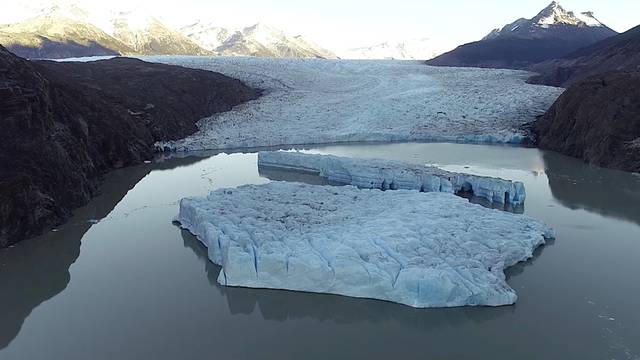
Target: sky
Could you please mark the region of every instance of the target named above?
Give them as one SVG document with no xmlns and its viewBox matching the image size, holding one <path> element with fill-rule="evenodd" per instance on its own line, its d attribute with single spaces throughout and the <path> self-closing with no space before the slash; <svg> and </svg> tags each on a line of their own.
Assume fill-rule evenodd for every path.
<svg viewBox="0 0 640 360">
<path fill-rule="evenodd" d="M 41 7 L 58 3 L 75 3 L 83 7 L 103 12 L 136 9 L 152 14 L 171 26 L 179 27 L 199 19 L 217 24 L 224 27 L 244 27 L 260 22 L 279 28 L 295 35 L 300 34 L 330 49 L 346 49 L 352 47 L 367 46 L 387 41 L 429 38 L 442 47 L 449 48 L 480 39 L 495 28 L 500 27 L 521 17 L 531 18 L 549 4 L 551 0 L 486 0 L 482 1 L 468 0 L 328 0 L 181 0 L 177 1 L 151 0 L 50 0 L 0 0 L 0 23 L 12 22 L 23 16 L 24 7 Z M 565 9 L 577 12 L 593 11 L 598 19 L 615 30 L 622 32 L 640 23 L 640 17 L 629 14 L 640 14 L 640 1 L 626 0 L 565 0 L 559 2 Z"/>
</svg>

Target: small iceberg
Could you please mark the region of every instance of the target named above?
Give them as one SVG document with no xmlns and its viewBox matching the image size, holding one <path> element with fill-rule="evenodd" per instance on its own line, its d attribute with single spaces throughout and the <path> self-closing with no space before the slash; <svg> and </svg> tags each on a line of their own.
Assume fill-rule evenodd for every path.
<svg viewBox="0 0 640 360">
<path fill-rule="evenodd" d="M 258 154 L 258 167 L 315 173 L 333 183 L 369 189 L 394 190 L 402 189 L 428 192 L 469 193 L 493 203 L 501 204 L 522 205 L 526 197 L 524 183 L 496 178 L 451 172 L 434 167 L 424 166 L 397 161 L 370 159 L 360 159 L 332 156 L 280 151 L 265 151 Z"/>
<path fill-rule="evenodd" d="M 222 267 L 218 279 L 219 284 L 230 286 L 280 289 L 333 294 L 390 301 L 414 307 L 498 306 L 512 304 L 518 299 L 515 291 L 506 283 L 504 269 L 532 257 L 533 251 L 555 235 L 549 227 L 529 217 L 483 207 L 447 193 L 362 189 L 352 186 L 322 186 L 285 182 L 273 182 L 261 185 L 251 185 L 213 191 L 206 197 L 182 199 L 176 220 L 207 246 L 209 259 Z"/>
</svg>

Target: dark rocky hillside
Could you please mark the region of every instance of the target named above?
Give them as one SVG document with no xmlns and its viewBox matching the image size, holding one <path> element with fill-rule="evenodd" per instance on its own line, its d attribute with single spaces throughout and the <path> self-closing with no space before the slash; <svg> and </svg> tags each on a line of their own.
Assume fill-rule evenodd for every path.
<svg viewBox="0 0 640 360">
<path fill-rule="evenodd" d="M 566 87 L 575 82 L 590 76 L 609 71 L 640 71 L 640 25 L 622 34 L 612 37 L 576 51 L 561 58 L 552 60 L 536 65 L 532 70 L 540 74 L 528 79 L 531 83 L 555 86 Z"/>
<path fill-rule="evenodd" d="M 582 159 L 592 164 L 634 172 L 640 172 L 640 72 L 610 72 L 585 79 L 574 84 L 563 94 L 543 117 L 535 123 L 534 129 L 539 147 Z"/>
<path fill-rule="evenodd" d="M 260 96 L 258 91 L 247 87 L 239 81 L 216 73 L 173 66 L 147 63 L 133 59 L 119 58 L 91 63 L 30 62 L 14 55 L 0 46 L 0 131 L 0 248 L 36 235 L 65 221 L 73 209 L 84 204 L 96 194 L 102 175 L 112 169 L 136 164 L 152 157 L 155 141 L 181 138 L 194 132 L 196 120 L 216 112 L 227 111 L 236 105 Z"/>
<path fill-rule="evenodd" d="M 577 49 L 588 43 L 557 39 L 531 39 L 509 38 L 502 38 L 479 41 L 460 46 L 454 50 L 427 61 L 427 65 L 438 66 L 467 67 L 494 68 L 515 69 L 526 69 L 535 64 L 565 55 L 572 50 Z"/>
</svg>

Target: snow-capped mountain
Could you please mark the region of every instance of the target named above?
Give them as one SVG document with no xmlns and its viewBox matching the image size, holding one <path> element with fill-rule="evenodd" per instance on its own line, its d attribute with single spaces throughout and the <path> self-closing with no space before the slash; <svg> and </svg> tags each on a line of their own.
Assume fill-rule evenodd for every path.
<svg viewBox="0 0 640 360">
<path fill-rule="evenodd" d="M 506 68 L 526 69 L 535 64 L 548 60 L 562 57 L 580 48 L 588 46 L 617 34 L 617 33 L 599 21 L 592 12 L 575 13 L 564 9 L 559 3 L 554 1 L 531 19 L 521 18 L 501 28 L 494 30 L 480 41 L 463 45 L 451 51 L 426 62 L 431 65 L 442 66 L 460 66 Z"/>
<path fill-rule="evenodd" d="M 340 57 L 346 59 L 385 59 L 408 60 L 424 60 L 432 58 L 443 53 L 445 49 L 442 45 L 436 44 L 429 38 L 423 38 L 414 40 L 402 41 L 389 41 L 371 46 L 354 48 L 340 53 Z"/>
<path fill-rule="evenodd" d="M 138 12 L 121 12 L 111 20 L 111 26 L 105 30 L 110 31 L 112 36 L 132 48 L 136 54 L 151 55 L 163 55 L 167 54 L 176 55 L 209 55 L 210 53 L 179 32 L 173 30 L 166 26 L 154 17 Z"/>
<path fill-rule="evenodd" d="M 35 11 L 35 16 L 14 24 L 0 26 L 0 43 L 18 55 L 30 58 L 57 58 L 104 55 L 207 55 L 211 54 L 180 33 L 171 29 L 152 16 L 135 12 L 123 12 L 111 14 L 93 13 L 75 5 L 55 5 Z"/>
<path fill-rule="evenodd" d="M 558 2 L 554 1 L 534 17 L 529 19 L 522 18 L 499 29 L 495 29 L 482 40 L 489 40 L 504 37 L 535 38 L 555 37 L 566 38 L 573 38 L 577 37 L 586 38 L 599 38 L 598 40 L 617 34 L 598 20 L 595 16 L 593 12 L 574 13 L 563 8 Z"/>
<path fill-rule="evenodd" d="M 16 24 L 0 25 L 0 43 L 13 52 L 21 56 L 29 58 L 57 58 L 102 55 L 113 55 L 133 53 L 133 49 L 90 22 L 90 14 L 77 6 L 64 7 L 54 6 L 37 11 L 34 16 Z"/>
<path fill-rule="evenodd" d="M 260 23 L 236 31 L 205 24 L 198 22 L 182 29 L 183 33 L 201 46 L 224 56 L 251 56 L 293 58 L 336 58 L 335 54 L 305 39 L 301 36 L 292 36 L 279 29 Z"/>
<path fill-rule="evenodd" d="M 0 26 L 0 43 L 18 55 L 30 58 L 57 58 L 102 55 L 206 55 L 253 56 L 306 58 L 336 58 L 335 54 L 299 36 L 292 36 L 280 30 L 260 23 L 238 30 L 230 30 L 200 21 L 195 22 L 179 30 L 172 29 L 145 11 L 124 11 L 109 13 L 86 10 L 75 5 L 57 5 L 35 10 L 29 6 L 32 17 L 14 24 Z"/>
<path fill-rule="evenodd" d="M 210 51 L 213 51 L 224 43 L 235 31 L 220 27 L 212 23 L 205 23 L 199 20 L 191 24 L 181 28 L 180 32 L 204 48 Z"/>
</svg>

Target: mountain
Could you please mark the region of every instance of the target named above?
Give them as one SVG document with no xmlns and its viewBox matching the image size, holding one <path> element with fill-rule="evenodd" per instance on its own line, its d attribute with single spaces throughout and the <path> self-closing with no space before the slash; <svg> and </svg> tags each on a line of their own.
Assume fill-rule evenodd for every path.
<svg viewBox="0 0 640 360">
<path fill-rule="evenodd" d="M 75 5 L 69 6 L 54 6 L 40 10 L 36 16 L 15 24 L 0 25 L 0 44 L 19 55 L 28 58 L 59 58 L 110 55 L 212 55 L 210 51 L 202 48 L 181 33 L 171 29 L 152 16 L 133 12 L 122 12 L 110 17 L 104 14 L 93 14 Z"/>
<path fill-rule="evenodd" d="M 152 16 L 134 12 L 120 12 L 116 17 L 111 20 L 112 32 L 112 36 L 133 49 L 134 54 L 141 55 L 211 55 L 211 52 L 201 47 L 191 40 L 179 32 L 171 29 Z"/>
<path fill-rule="evenodd" d="M 154 155 L 154 142 L 182 138 L 196 131 L 196 121 L 215 113 L 229 110 L 234 106 L 257 97 L 259 92 L 246 86 L 239 81 L 217 73 L 174 66 L 148 63 L 135 59 L 121 58 L 92 62 L 32 62 L 15 56 L 0 45 L 0 199 L 0 248 L 41 233 L 61 223 L 70 216 L 73 209 L 84 204 L 97 193 L 101 177 L 109 170 L 140 163 Z"/>
<path fill-rule="evenodd" d="M 108 13 L 91 12 L 74 5 L 66 6 L 57 5 L 34 11 L 30 10 L 34 16 L 18 23 L 7 25 L 0 25 L 0 43 L 16 53 L 27 58 L 59 58 L 110 55 L 202 55 L 257 56 L 303 58 L 336 58 L 335 54 L 299 36 L 292 36 L 282 31 L 260 23 L 240 30 L 230 30 L 200 21 L 195 22 L 178 30 L 170 28 L 144 10 Z"/>
<path fill-rule="evenodd" d="M 442 46 L 434 43 L 431 39 L 427 38 L 418 39 L 400 42 L 393 42 L 389 41 L 371 46 L 350 49 L 340 54 L 340 57 L 346 59 L 388 59 L 411 60 L 423 60 L 430 59 L 442 53 Z"/>
<path fill-rule="evenodd" d="M 181 28 L 180 32 L 205 49 L 213 51 L 224 43 L 234 32 L 234 31 L 221 27 L 215 25 L 211 23 L 204 23 L 199 20 L 191 24 Z"/>
<path fill-rule="evenodd" d="M 616 34 L 616 32 L 604 25 L 594 16 L 593 12 L 585 12 L 577 14 L 573 12 L 565 10 L 560 4 L 554 1 L 548 7 L 544 9 L 532 19 L 527 19 L 521 18 L 512 23 L 507 25 L 500 29 L 495 29 L 482 40 L 488 40 L 513 37 L 525 39 L 529 39 L 560 38 L 568 40 L 586 42 L 596 42 L 605 38 Z"/>
<path fill-rule="evenodd" d="M 87 13 L 75 6 L 66 8 L 55 6 L 44 10 L 35 16 L 19 23 L 8 25 L 0 25 L 0 43 L 13 52 L 27 58 L 56 58 L 109 55 L 132 53 L 134 50 L 96 26 L 88 22 L 89 17 Z"/>
<path fill-rule="evenodd" d="M 561 5 L 554 1 L 534 17 L 530 19 L 521 18 L 512 23 L 491 32 L 481 40 L 460 46 L 454 50 L 428 61 L 428 65 L 509 68 L 524 69 L 540 62 L 564 56 L 578 49 L 618 34 L 598 20 L 591 11 L 578 14 L 564 9 Z"/>
<path fill-rule="evenodd" d="M 547 61 L 533 67 L 532 70 L 540 74 L 529 79 L 529 83 L 566 87 L 580 80 L 596 74 L 612 71 L 640 71 L 640 25 L 627 32 L 611 37 L 587 47 L 575 51 L 561 58 Z"/>
<path fill-rule="evenodd" d="M 228 37 L 218 46 L 213 50 L 221 55 L 228 56 L 253 56 L 287 58 L 336 58 L 337 56 L 332 52 L 306 40 L 301 36 L 291 36 L 280 30 L 260 23 L 254 25 L 233 33 Z M 196 35 L 192 35 L 192 39 L 200 38 L 206 40 L 202 46 L 207 46 L 215 43 L 214 37 L 217 40 L 220 33 L 219 28 L 211 28 L 208 30 L 201 31 Z"/>
</svg>

